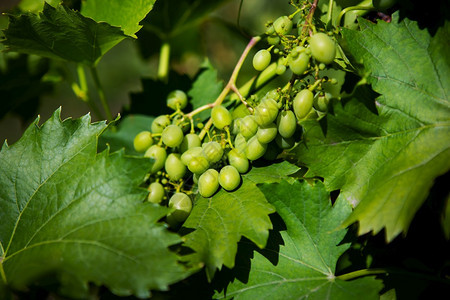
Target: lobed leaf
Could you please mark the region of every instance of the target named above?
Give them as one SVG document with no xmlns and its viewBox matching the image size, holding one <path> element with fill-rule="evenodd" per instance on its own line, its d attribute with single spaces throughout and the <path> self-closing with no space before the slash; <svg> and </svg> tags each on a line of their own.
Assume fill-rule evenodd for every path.
<svg viewBox="0 0 450 300">
<path fill-rule="evenodd" d="M 308 121 L 303 124 L 305 128 L 304 143 L 294 150 L 300 162 L 310 168 L 306 176 L 312 177 L 317 176 L 324 177 L 326 187 L 330 190 L 340 189 L 342 197 L 357 207 L 345 222 L 344 226 L 359 220 L 359 233 L 363 234 L 372 231 L 376 233 L 385 227 L 387 240 L 391 240 L 401 232 L 406 232 L 414 215 L 424 201 L 435 178 L 450 169 L 450 106 L 449 99 L 450 77 L 449 58 L 445 44 L 449 42 L 449 22 L 432 37 L 424 30 L 420 30 L 415 22 L 408 20 L 398 21 L 398 15 L 394 15 L 392 22 L 374 24 L 360 19 L 361 31 L 343 30 L 350 50 L 357 61 L 363 64 L 365 73 L 375 92 L 381 94 L 373 104 L 354 98 L 334 105 L 324 124 Z"/>
<path fill-rule="evenodd" d="M 43 10 L 39 15 L 28 13 L 17 16 L 9 15 L 10 21 L 8 28 L 4 32 L 6 38 L 3 42 L 8 51 L 13 51 L 23 53 L 40 55 L 41 56 L 66 60 L 91 65 L 95 65 L 106 52 L 125 38 L 127 37 L 120 29 L 103 22 L 98 23 L 91 19 L 83 16 L 78 12 L 72 10 L 61 5 L 53 7 L 45 2 Z"/>
<path fill-rule="evenodd" d="M 40 127 L 37 121 L 29 127 L 22 138 L 10 147 L 5 144 L 0 153 L 0 220 L 0 269 L 3 279 L 11 289 L 23 290 L 40 278 L 50 276 L 55 277 L 61 282 L 61 292 L 72 297 L 86 298 L 88 294 L 88 283 L 106 286 L 117 295 L 134 295 L 148 298 L 150 289 L 166 290 L 170 284 L 187 276 L 187 270 L 178 263 L 178 256 L 169 251 L 168 247 L 181 242 L 180 237 L 168 231 L 158 220 L 167 214 L 167 208 L 143 202 L 148 191 L 139 187 L 151 164 L 149 160 L 124 156 L 123 151 L 110 154 L 108 150 L 97 154 L 97 137 L 107 127 L 104 122 L 92 124 L 88 115 L 76 120 L 60 120 L 60 109 Z"/>
<path fill-rule="evenodd" d="M 316 182 L 312 185 L 297 181 L 292 184 L 283 181 L 279 183 L 261 185 L 260 188 L 270 203 L 273 204 L 284 223 L 284 227 L 280 224 L 272 231 L 266 248 L 261 250 L 257 249 L 253 253 L 253 257 L 249 263 L 244 260 L 238 261 L 234 270 L 230 270 L 236 277 L 225 289 L 215 295 L 217 299 L 225 298 L 230 299 L 300 299 L 304 298 L 321 299 L 378 299 L 378 293 L 382 287 L 382 283 L 374 278 L 365 278 L 348 281 L 339 280 L 334 274 L 336 263 L 341 254 L 348 249 L 350 244 L 341 242 L 347 230 L 337 228 L 341 223 L 351 212 L 351 206 L 344 201 L 339 201 L 332 207 L 329 195 L 321 182 Z M 250 248 L 243 243 L 243 248 Z"/>
</svg>

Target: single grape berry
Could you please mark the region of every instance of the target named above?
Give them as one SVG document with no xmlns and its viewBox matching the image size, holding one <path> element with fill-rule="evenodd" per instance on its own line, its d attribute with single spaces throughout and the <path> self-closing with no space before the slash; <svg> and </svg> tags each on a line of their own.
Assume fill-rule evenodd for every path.
<svg viewBox="0 0 450 300">
<path fill-rule="evenodd" d="M 230 125 L 232 121 L 232 116 L 230 112 L 224 106 L 220 105 L 218 105 L 213 108 L 211 112 L 211 118 L 214 126 L 218 129 L 222 129 L 225 127 Z"/>
<path fill-rule="evenodd" d="M 234 190 L 235 189 L 239 186 L 241 179 L 240 175 L 236 168 L 230 165 L 229 165 L 222 168 L 219 174 L 219 183 L 225 190 L 230 191 Z"/>
<path fill-rule="evenodd" d="M 334 59 L 336 54 L 336 46 L 334 40 L 326 34 L 319 32 L 310 37 L 309 42 L 311 53 L 314 58 L 318 61 L 327 64 L 331 63 Z"/>
<path fill-rule="evenodd" d="M 238 133 L 235 138 L 234 143 L 235 148 L 238 152 L 243 153 L 245 153 L 247 146 L 247 142 L 245 138 L 242 134 Z"/>
<path fill-rule="evenodd" d="M 293 109 L 296 116 L 298 120 L 302 119 L 308 115 L 312 108 L 314 100 L 314 96 L 312 92 L 308 89 L 304 89 L 295 95 L 293 102 Z"/>
<path fill-rule="evenodd" d="M 185 135 L 182 142 L 180 146 L 180 150 L 182 154 L 183 153 L 189 149 L 196 147 L 200 147 L 201 145 L 201 141 L 198 135 L 194 133 L 190 133 L 186 135 Z"/>
<path fill-rule="evenodd" d="M 265 98 L 261 100 L 261 102 L 255 107 L 254 112 L 254 118 L 258 125 L 262 126 L 267 125 L 275 121 L 277 117 L 278 113 L 278 103 L 274 100 L 270 98 Z"/>
<path fill-rule="evenodd" d="M 181 160 L 180 155 L 181 154 L 176 153 L 173 153 L 169 154 L 165 162 L 165 170 L 171 180 L 177 181 L 181 179 L 186 173 L 187 169 L 186 167 Z"/>
<path fill-rule="evenodd" d="M 208 159 L 209 162 L 213 163 L 217 162 L 222 158 L 223 154 L 223 149 L 221 145 L 219 143 L 215 141 L 210 141 L 212 142 L 205 143 L 202 145 L 203 151 L 204 156 Z"/>
<path fill-rule="evenodd" d="M 256 133 L 258 128 L 258 124 L 255 119 L 253 115 L 248 115 L 242 119 L 239 125 L 240 133 L 247 139 L 251 137 Z"/>
<path fill-rule="evenodd" d="M 184 194 L 186 193 L 176 192 L 169 200 L 169 205 L 168 203 L 169 208 L 174 209 L 167 216 L 167 221 L 170 225 L 175 227 L 180 223 L 184 222 L 190 214 L 192 207 L 192 202 L 188 195 Z"/>
<path fill-rule="evenodd" d="M 165 191 L 163 185 L 158 182 L 152 182 L 149 186 L 148 188 L 149 192 L 148 197 L 148 201 L 153 203 L 160 204 L 165 195 Z"/>
<path fill-rule="evenodd" d="M 254 137 L 250 138 L 247 144 L 246 151 L 245 153 L 247 158 L 252 161 L 258 159 L 263 156 L 267 149 L 267 144 L 259 142 L 256 136 L 252 136 Z"/>
<path fill-rule="evenodd" d="M 253 60 L 253 66 L 255 70 L 260 71 L 264 70 L 270 63 L 271 59 L 271 55 L 269 51 L 265 49 L 261 49 L 254 55 Z"/>
<path fill-rule="evenodd" d="M 144 156 L 152 159 L 153 163 L 151 169 L 150 168 L 150 173 L 154 174 L 155 173 L 162 169 L 164 166 L 167 155 L 166 151 L 164 148 L 157 145 L 153 145 L 145 152 Z"/>
<path fill-rule="evenodd" d="M 238 172 L 242 174 L 247 172 L 249 168 L 249 162 L 247 158 L 244 153 L 242 153 L 235 149 L 233 149 L 229 151 L 228 156 L 228 160 L 230 165 L 235 167 L 238 171 Z"/>
<path fill-rule="evenodd" d="M 302 75 L 308 68 L 310 57 L 306 52 L 302 52 L 297 55 L 298 56 L 292 57 L 294 56 L 289 56 L 289 60 L 288 64 L 293 73 L 297 75 Z"/>
<path fill-rule="evenodd" d="M 154 133 L 162 133 L 164 129 L 164 128 L 171 124 L 170 118 L 166 115 L 161 115 L 157 117 L 156 117 L 152 123 L 151 128 L 151 132 Z"/>
<path fill-rule="evenodd" d="M 182 129 L 179 126 L 175 125 L 168 125 L 163 131 L 161 136 L 163 143 L 169 147 L 173 148 L 179 146 L 182 142 L 184 137 Z"/>
<path fill-rule="evenodd" d="M 133 143 L 134 147 L 137 152 L 145 152 L 153 143 L 152 134 L 148 131 L 142 131 L 136 135 L 133 141 Z"/>
<path fill-rule="evenodd" d="M 293 26 L 293 23 L 291 19 L 287 16 L 281 16 L 274 21 L 273 26 L 275 30 L 276 33 L 280 35 L 285 35 L 290 32 Z"/>
<path fill-rule="evenodd" d="M 199 177 L 198 182 L 198 188 L 199 192 L 203 197 L 208 198 L 210 197 L 218 190 L 219 186 L 219 173 L 214 169 L 209 169 L 206 171 Z"/>
<path fill-rule="evenodd" d="M 293 137 L 287 138 L 282 137 L 281 135 L 277 135 L 276 139 L 275 137 L 276 144 L 277 144 L 279 148 L 284 149 L 289 149 L 293 147 L 295 145 L 295 141 Z"/>
<path fill-rule="evenodd" d="M 187 96 L 183 91 L 179 90 L 175 90 L 171 92 L 170 92 L 167 98 L 166 102 L 168 107 L 174 110 L 181 109 L 185 108 L 187 104 Z"/>
<path fill-rule="evenodd" d="M 289 138 L 292 137 L 296 130 L 297 126 L 297 121 L 294 113 L 290 110 L 286 111 L 282 111 L 279 115 L 277 119 L 277 123 L 278 131 L 281 136 L 285 138 Z"/>
<path fill-rule="evenodd" d="M 201 156 L 203 155 L 203 151 L 202 147 L 198 146 L 199 147 L 194 147 L 189 149 L 182 154 L 181 157 L 181 161 L 187 166 L 192 158 L 196 157 Z"/>
<path fill-rule="evenodd" d="M 205 172 L 209 167 L 210 165 L 207 159 L 203 156 L 192 157 L 191 159 L 188 163 L 188 168 L 192 173 L 197 174 L 201 174 Z"/>
<path fill-rule="evenodd" d="M 274 140 L 278 132 L 278 129 L 276 124 L 275 123 L 271 123 L 269 124 L 264 126 L 260 126 L 257 131 L 256 136 L 260 143 L 265 143 L 265 144 L 269 143 L 273 140 Z"/>
<path fill-rule="evenodd" d="M 328 96 L 325 94 L 320 93 L 320 94 L 315 97 L 314 100 L 314 108 L 318 111 L 322 112 L 326 112 L 328 108 L 329 100 L 330 100 Z"/>
</svg>

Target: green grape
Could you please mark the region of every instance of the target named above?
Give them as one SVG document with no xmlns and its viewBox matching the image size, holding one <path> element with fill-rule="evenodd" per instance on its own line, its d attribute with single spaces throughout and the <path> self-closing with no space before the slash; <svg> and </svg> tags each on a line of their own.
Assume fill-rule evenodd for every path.
<svg viewBox="0 0 450 300">
<path fill-rule="evenodd" d="M 373 6 L 379 11 L 383 12 L 392 7 L 397 1 L 398 0 L 373 0 Z"/>
<path fill-rule="evenodd" d="M 297 126 L 297 121 L 294 113 L 290 110 L 287 111 L 282 111 L 279 115 L 277 119 L 277 123 L 278 131 L 281 136 L 285 138 L 290 138 L 295 133 Z"/>
<path fill-rule="evenodd" d="M 275 30 L 273 26 L 274 25 L 270 25 L 267 29 L 265 33 L 267 35 L 271 35 L 275 34 Z"/>
<path fill-rule="evenodd" d="M 235 149 L 241 153 L 245 153 L 247 146 L 247 142 L 245 138 L 242 134 L 238 133 L 235 138 L 234 143 Z"/>
<path fill-rule="evenodd" d="M 164 129 L 164 128 L 171 124 L 170 118 L 166 115 L 161 115 L 157 117 L 156 117 L 152 123 L 151 128 L 151 132 L 154 133 L 162 133 Z"/>
<path fill-rule="evenodd" d="M 232 128 L 231 132 L 233 135 L 237 135 L 239 133 L 240 129 L 240 123 L 242 120 L 242 118 L 237 118 L 233 120 L 232 124 Z"/>
<path fill-rule="evenodd" d="M 245 155 L 237 150 L 233 149 L 228 152 L 228 160 L 231 166 L 233 166 L 237 169 L 239 173 L 245 173 L 248 171 L 249 167 L 249 162 Z"/>
<path fill-rule="evenodd" d="M 213 122 L 213 125 L 218 129 L 222 129 L 225 127 L 230 125 L 232 121 L 232 116 L 230 112 L 224 106 L 220 105 L 218 105 L 213 108 L 211 112 L 211 118 Z"/>
<path fill-rule="evenodd" d="M 259 142 L 261 143 L 265 143 L 265 144 L 269 143 L 273 140 L 274 140 L 278 132 L 277 125 L 273 123 L 264 126 L 260 126 L 257 131 L 256 136 Z"/>
<path fill-rule="evenodd" d="M 173 148 L 179 146 L 182 142 L 184 137 L 182 129 L 179 126 L 175 125 L 170 125 L 163 129 L 161 138 L 162 138 L 163 143 L 169 147 Z"/>
<path fill-rule="evenodd" d="M 157 145 L 153 145 L 145 152 L 144 156 L 153 159 L 153 164 L 151 168 L 150 173 L 153 174 L 157 172 L 163 168 L 164 166 L 167 155 L 166 150 L 162 147 Z"/>
<path fill-rule="evenodd" d="M 201 174 L 206 171 L 209 167 L 210 165 L 207 159 L 203 156 L 192 157 L 191 159 L 188 163 L 188 168 L 192 173 L 197 174 Z"/>
<path fill-rule="evenodd" d="M 246 153 L 245 151 L 246 157 L 250 160 L 255 160 L 263 156 L 267 149 L 267 144 L 259 142 L 256 136 L 252 136 L 254 137 L 250 138 L 247 144 Z"/>
<path fill-rule="evenodd" d="M 175 90 L 171 92 L 170 92 L 167 98 L 167 106 L 173 110 L 182 109 L 186 107 L 188 102 L 187 100 L 187 96 L 183 91 L 179 90 Z"/>
<path fill-rule="evenodd" d="M 187 166 L 193 157 L 203 156 L 203 151 L 202 147 L 198 146 L 199 147 L 193 147 L 184 152 L 181 156 L 181 161 Z"/>
<path fill-rule="evenodd" d="M 183 116 L 181 115 L 175 115 L 172 120 L 172 125 L 176 125 L 180 127 L 184 133 L 188 132 L 191 127 L 189 122 L 183 120 Z"/>
<path fill-rule="evenodd" d="M 285 35 L 290 32 L 293 26 L 293 23 L 291 19 L 287 16 L 281 16 L 274 21 L 273 26 L 275 30 L 276 33 L 280 35 Z"/>
<path fill-rule="evenodd" d="M 285 73 L 286 69 L 286 66 L 282 64 L 277 63 L 279 64 L 277 64 L 276 73 L 277 75 L 281 75 Z"/>
<path fill-rule="evenodd" d="M 270 98 L 265 98 L 261 100 L 261 102 L 255 107 L 254 112 L 254 119 L 257 123 L 258 125 L 262 126 L 267 125 L 275 121 L 277 117 L 278 113 L 278 103 L 274 100 Z"/>
<path fill-rule="evenodd" d="M 186 135 L 185 135 L 182 142 L 180 146 L 180 150 L 182 154 L 183 153 L 189 149 L 193 148 L 194 147 L 200 147 L 201 145 L 201 141 L 198 135 L 194 133 L 190 133 Z"/>
<path fill-rule="evenodd" d="M 334 40 L 324 33 L 319 32 L 310 37 L 309 42 L 310 47 L 312 55 L 317 61 L 327 64 L 331 63 L 334 59 L 336 54 L 336 46 Z"/>
<path fill-rule="evenodd" d="M 302 75 L 308 68 L 310 57 L 304 47 L 298 46 L 293 50 L 289 56 L 288 61 L 289 68 L 291 69 L 294 74 L 298 75 Z"/>
<path fill-rule="evenodd" d="M 253 60 L 253 66 L 255 70 L 260 71 L 264 70 L 270 64 L 271 60 L 271 55 L 269 51 L 265 49 L 261 49 L 254 55 Z"/>
<path fill-rule="evenodd" d="M 167 221 L 170 225 L 175 227 L 180 223 L 184 222 L 190 214 L 192 207 L 192 202 L 188 195 L 184 194 L 186 193 L 177 192 L 170 198 L 168 206 L 173 209 L 167 216 Z"/>
<path fill-rule="evenodd" d="M 249 115 L 241 119 L 239 126 L 240 132 L 246 139 L 247 139 L 251 137 L 257 132 L 258 126 L 258 125 L 253 115 Z"/>
<path fill-rule="evenodd" d="M 280 135 L 277 135 L 277 136 L 275 139 L 277 145 L 282 149 L 288 149 L 292 148 L 295 144 L 295 141 L 293 137 L 285 138 Z"/>
<path fill-rule="evenodd" d="M 165 162 L 165 170 L 171 180 L 177 181 L 181 179 L 186 173 L 187 169 L 186 167 L 181 160 L 180 155 L 181 154 L 176 153 L 173 153 L 169 154 Z"/>
<path fill-rule="evenodd" d="M 231 113 L 232 115 L 232 119 L 235 120 L 246 116 L 250 114 L 250 112 L 246 106 L 242 103 L 235 108 L 233 110 Z"/>
<path fill-rule="evenodd" d="M 241 181 L 241 179 L 240 175 L 238 171 L 234 166 L 229 165 L 224 167 L 220 170 L 219 177 L 219 183 L 225 190 L 230 191 L 236 189 L 239 185 Z"/>
<path fill-rule="evenodd" d="M 153 141 L 151 132 L 147 131 L 142 131 L 136 135 L 133 141 L 133 143 L 134 147 L 137 152 L 145 152 L 153 143 Z"/>
<path fill-rule="evenodd" d="M 277 35 L 269 35 L 267 38 L 267 40 L 268 44 L 273 45 L 277 45 L 279 44 L 281 40 L 279 36 Z"/>
<path fill-rule="evenodd" d="M 205 143 L 202 145 L 203 151 L 204 156 L 208 159 L 209 162 L 213 163 L 217 162 L 222 158 L 223 154 L 223 149 L 221 145 L 219 143 L 215 141 L 210 141 L 212 142 Z"/>
<path fill-rule="evenodd" d="M 312 92 L 308 89 L 304 89 L 295 95 L 293 102 L 293 109 L 296 116 L 298 120 L 302 119 L 308 115 L 312 108 L 314 100 L 314 96 Z"/>
<path fill-rule="evenodd" d="M 264 95 L 264 96 L 261 101 L 261 102 L 265 99 L 270 99 L 277 100 L 279 98 L 279 94 L 277 89 L 273 89 L 269 91 Z"/>
<path fill-rule="evenodd" d="M 329 98 L 326 94 L 323 94 L 321 93 L 314 98 L 314 108 L 318 111 L 322 112 L 326 112 L 328 108 Z"/>
<path fill-rule="evenodd" d="M 219 186 L 219 173 L 214 169 L 209 169 L 203 173 L 198 179 L 198 188 L 200 195 L 206 198 L 210 197 L 218 190 Z"/>
<path fill-rule="evenodd" d="M 160 204 L 165 195 L 165 191 L 163 185 L 158 182 L 154 182 L 149 185 L 148 190 L 149 190 L 148 201 L 153 203 Z"/>
</svg>

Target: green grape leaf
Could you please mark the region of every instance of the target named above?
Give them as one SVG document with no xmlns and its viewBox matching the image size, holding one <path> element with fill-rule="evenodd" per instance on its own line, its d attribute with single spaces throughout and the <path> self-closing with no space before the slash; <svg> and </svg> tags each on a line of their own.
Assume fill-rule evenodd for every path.
<svg viewBox="0 0 450 300">
<path fill-rule="evenodd" d="M 363 234 L 372 231 L 376 233 L 385 227 L 387 240 L 391 240 L 401 232 L 406 232 L 414 215 L 426 198 L 435 178 L 450 169 L 450 107 L 449 103 L 450 85 L 450 64 L 447 46 L 450 42 L 449 22 L 432 38 L 426 30 L 420 30 L 415 22 L 405 19 L 399 23 L 396 13 L 391 23 L 380 22 L 376 25 L 368 21 L 360 20 L 361 31 L 343 30 L 344 36 L 351 52 L 357 61 L 363 64 L 367 79 L 375 92 L 381 94 L 374 103 L 355 98 L 335 104 L 325 122 L 305 122 L 304 144 L 294 149 L 300 163 L 309 166 L 308 177 L 319 176 L 325 178 L 325 184 L 329 190 L 341 189 L 341 196 L 357 207 L 344 225 L 359 221 L 359 233 Z"/>
<path fill-rule="evenodd" d="M 42 10 L 43 8 L 45 3 L 47 3 L 52 6 L 56 6 L 62 1 L 58 0 L 21 0 L 18 6 L 22 11 L 33 12 L 38 12 Z"/>
<path fill-rule="evenodd" d="M 350 247 L 350 243 L 341 243 L 346 233 L 345 229 L 337 229 L 340 225 L 351 212 L 351 206 L 345 201 L 338 201 L 332 207 L 329 195 L 321 182 L 316 182 L 312 185 L 306 182 L 297 181 L 292 184 L 284 181 L 278 183 L 261 185 L 260 188 L 270 203 L 274 205 L 284 224 L 273 223 L 275 228 L 271 233 L 266 249 L 256 249 L 247 243 L 241 243 L 240 247 L 247 248 L 246 252 L 253 250 L 253 258 L 247 263 L 248 257 L 238 260 L 234 272 L 230 275 L 235 277 L 232 283 L 228 284 L 227 288 L 216 294 L 216 298 L 239 299 L 301 299 L 305 298 L 320 299 L 378 299 L 378 293 L 383 287 L 382 282 L 370 277 L 348 281 L 344 281 L 335 276 L 335 269 L 338 258 Z"/>
<path fill-rule="evenodd" d="M 142 26 L 138 23 L 143 20 L 147 14 L 151 11 L 156 0 L 128 0 L 124 2 L 123 0 L 88 0 L 90 1 L 83 0 L 81 12 L 84 16 L 89 17 L 98 22 L 106 22 L 110 25 L 120 27 L 126 35 L 136 38 L 135 33 L 139 31 Z"/>
<path fill-rule="evenodd" d="M 0 153 L 0 230 L 0 273 L 11 289 L 23 290 L 43 276 L 53 275 L 61 282 L 61 293 L 77 298 L 87 298 L 89 282 L 105 286 L 118 295 L 134 295 L 148 298 L 150 289 L 167 290 L 168 285 L 188 276 L 187 271 L 178 261 L 178 257 L 167 248 L 182 241 L 179 237 L 157 221 L 165 215 L 169 209 L 143 201 L 148 191 L 139 187 L 152 163 L 148 159 L 124 156 L 123 151 L 110 154 L 108 150 L 97 154 L 97 138 L 107 125 L 103 122 L 91 124 L 89 115 L 76 119 L 60 120 L 60 109 L 51 118 L 41 126 L 36 122 L 30 126 L 19 141 L 11 146 L 5 144 Z"/>
<path fill-rule="evenodd" d="M 110 127 L 100 136 L 99 141 L 99 149 L 106 149 L 108 146 L 112 151 L 116 151 L 120 149 L 124 148 L 126 153 L 132 155 L 139 154 L 135 151 L 133 143 L 134 138 L 139 132 L 144 131 L 150 131 L 151 125 L 154 118 L 149 116 L 136 114 L 134 115 L 128 115 L 121 120 L 119 120 L 119 124 L 115 128 Z"/>
<path fill-rule="evenodd" d="M 249 173 L 242 176 L 243 181 L 241 186 L 236 191 L 228 192 L 222 189 L 211 198 L 204 198 L 198 195 L 193 210 L 183 226 L 195 230 L 185 236 L 185 245 L 193 249 L 196 253 L 189 259 L 206 264 L 206 271 L 209 280 L 213 277 L 216 269 L 221 269 L 222 265 L 233 268 L 238 243 L 242 236 L 246 237 L 262 249 L 265 245 L 272 225 L 268 215 L 275 212 L 273 206 L 269 204 L 256 185 L 264 182 L 278 182 L 297 171 L 298 167 L 285 162 L 264 167 L 253 167 Z"/>
<path fill-rule="evenodd" d="M 213 103 L 223 90 L 223 82 L 217 80 L 217 72 L 212 65 L 208 62 L 206 63 L 204 68 L 199 74 L 195 80 L 191 88 L 188 92 L 188 94 L 191 98 L 190 102 L 191 102 L 194 109 L 210 103 Z M 199 113 L 196 117 L 203 121 L 207 119 L 210 115 L 210 110 Z"/>
<path fill-rule="evenodd" d="M 127 37 L 120 29 L 103 22 L 98 23 L 91 19 L 83 16 L 80 13 L 60 5 L 55 8 L 45 3 L 43 11 L 38 15 L 32 13 L 28 13 L 17 16 L 10 15 L 10 22 L 8 27 L 4 32 L 6 39 L 2 42 L 7 48 L 7 50 L 53 58 L 62 59 L 90 65 L 96 64 L 104 54 L 114 46 Z"/>
</svg>

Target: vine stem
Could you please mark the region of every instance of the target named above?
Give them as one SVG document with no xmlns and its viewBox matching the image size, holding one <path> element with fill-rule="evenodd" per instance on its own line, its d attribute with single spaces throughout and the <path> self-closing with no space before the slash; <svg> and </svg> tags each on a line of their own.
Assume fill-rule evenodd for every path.
<svg viewBox="0 0 450 300">
<path fill-rule="evenodd" d="M 305 23 L 302 29 L 301 37 L 302 36 L 304 36 L 307 32 L 309 25 L 312 24 L 312 19 L 315 11 L 317 7 L 318 1 L 319 0 L 314 0 L 314 1 L 311 6 L 311 8 L 309 12 L 305 21 Z"/>
<path fill-rule="evenodd" d="M 341 21 L 343 16 L 347 13 L 351 11 L 359 10 L 360 11 L 369 11 L 375 9 L 371 6 L 364 6 L 358 5 L 360 6 L 353 6 L 347 7 L 340 12 L 337 19 L 336 24 L 336 26 L 340 26 Z"/>
<path fill-rule="evenodd" d="M 158 68 L 158 75 L 157 73 L 158 79 L 159 79 L 165 82 L 168 80 L 168 74 L 170 58 L 170 45 L 168 42 L 164 42 L 161 47 L 160 50 L 160 56 Z"/>
<path fill-rule="evenodd" d="M 7 281 L 6 275 L 3 268 L 2 260 L 3 262 L 3 257 L 0 257 L 0 277 L 1 277 L 3 282 L 4 282 L 6 285 Z"/>
<path fill-rule="evenodd" d="M 106 100 L 103 88 L 100 82 L 98 74 L 96 67 L 91 67 L 91 72 L 97 91 L 100 100 L 106 115 L 108 121 L 112 121 L 113 119 L 111 111 L 109 106 Z"/>
<path fill-rule="evenodd" d="M 363 270 L 359 270 L 352 272 L 348 273 L 337 276 L 335 277 L 341 280 L 346 280 L 344 281 L 355 279 L 361 277 L 373 275 L 384 274 L 388 273 L 389 272 L 385 269 L 361 269 Z"/>
</svg>

